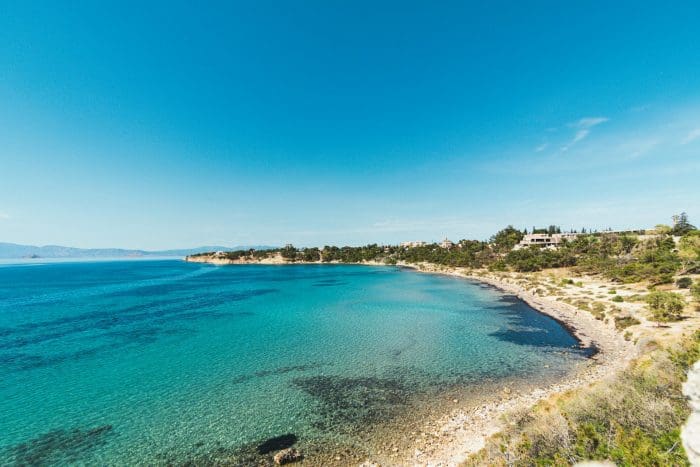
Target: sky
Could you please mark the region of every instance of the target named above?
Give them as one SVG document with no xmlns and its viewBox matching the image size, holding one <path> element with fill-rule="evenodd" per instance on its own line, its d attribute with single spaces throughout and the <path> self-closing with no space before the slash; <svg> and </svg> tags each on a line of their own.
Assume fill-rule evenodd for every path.
<svg viewBox="0 0 700 467">
<path fill-rule="evenodd" d="M 203 245 L 292 244 L 299 246 L 392 243 L 408 240 L 484 239 L 509 223 L 521 229 L 556 224 L 564 228 L 642 228 L 671 222 L 671 215 L 685 210 L 693 223 L 700 223 L 700 2 L 590 1 L 379 2 L 375 1 L 227 2 L 36 2 L 0 1 L 0 241 L 28 244 L 157 249 Z"/>
</svg>

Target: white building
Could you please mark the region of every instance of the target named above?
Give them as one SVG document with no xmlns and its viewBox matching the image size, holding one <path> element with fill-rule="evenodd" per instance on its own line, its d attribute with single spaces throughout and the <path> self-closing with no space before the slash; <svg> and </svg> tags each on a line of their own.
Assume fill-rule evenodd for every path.
<svg viewBox="0 0 700 467">
<path fill-rule="evenodd" d="M 421 241 L 408 241 L 400 243 L 400 246 L 406 248 L 410 248 L 419 247 L 427 245 L 427 242 Z"/>
<path fill-rule="evenodd" d="M 455 244 L 450 240 L 446 238 L 438 245 L 442 248 L 447 249 L 453 248 Z"/>
<path fill-rule="evenodd" d="M 569 241 L 575 239 L 578 234 L 574 233 L 559 233 L 555 234 L 531 234 L 525 235 L 521 241 L 514 247 L 515 250 L 534 246 L 555 248 L 565 241 Z"/>
</svg>

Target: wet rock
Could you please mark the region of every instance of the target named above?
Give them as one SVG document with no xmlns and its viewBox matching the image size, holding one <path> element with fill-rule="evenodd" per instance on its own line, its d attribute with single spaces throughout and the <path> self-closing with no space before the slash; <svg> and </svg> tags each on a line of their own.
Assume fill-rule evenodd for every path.
<svg viewBox="0 0 700 467">
<path fill-rule="evenodd" d="M 282 465 L 299 461 L 303 458 L 302 454 L 298 450 L 294 448 L 287 448 L 276 453 L 273 458 L 274 462 L 279 465 Z"/>
</svg>

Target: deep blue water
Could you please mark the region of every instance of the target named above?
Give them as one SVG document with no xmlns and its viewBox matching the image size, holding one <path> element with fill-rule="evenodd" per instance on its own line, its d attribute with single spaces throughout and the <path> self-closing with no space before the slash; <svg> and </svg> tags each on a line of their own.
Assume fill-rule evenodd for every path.
<svg viewBox="0 0 700 467">
<path fill-rule="evenodd" d="M 371 430 L 409 412 L 420 412 L 418 405 L 449 389 L 486 387 L 502 380 L 556 378 L 584 358 L 572 337 L 558 324 L 513 297 L 468 281 L 388 267 L 325 265 L 219 267 L 175 261 L 118 261 L 112 262 L 0 265 L 0 464 L 149 464 L 259 461 L 274 449 L 293 442 L 313 453 L 313 446 L 344 445 L 362 446 Z"/>
</svg>

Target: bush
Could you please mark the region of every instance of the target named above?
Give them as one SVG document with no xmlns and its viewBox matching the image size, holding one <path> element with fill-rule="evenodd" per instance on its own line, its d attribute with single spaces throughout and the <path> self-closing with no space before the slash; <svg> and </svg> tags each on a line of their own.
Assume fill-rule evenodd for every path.
<svg viewBox="0 0 700 467">
<path fill-rule="evenodd" d="M 680 319 L 682 311 L 685 306 L 685 301 L 682 296 L 676 293 L 670 292 L 655 291 L 647 295 L 646 300 L 648 306 L 652 313 L 654 319 L 657 323 L 671 321 L 675 321 Z"/>
<path fill-rule="evenodd" d="M 620 303 L 624 301 L 623 297 L 618 295 L 616 295 L 611 299 L 613 302 Z"/>
<path fill-rule="evenodd" d="M 690 289 L 691 295 L 696 301 L 700 302 L 700 283 L 697 283 L 692 285 Z"/>
<path fill-rule="evenodd" d="M 616 330 L 622 330 L 630 326 L 640 324 L 640 321 L 635 318 L 631 316 L 620 316 L 614 318 Z"/>
<path fill-rule="evenodd" d="M 691 278 L 689 277 L 680 277 L 676 282 L 676 286 L 681 289 L 686 289 L 690 288 L 693 282 Z"/>
<path fill-rule="evenodd" d="M 504 431 L 488 440 L 482 450 L 468 459 L 464 466 L 498 465 L 505 466 L 564 466 L 587 460 L 607 460 L 623 466 L 644 466 L 689 465 L 680 441 L 680 429 L 690 411 L 681 386 L 688 368 L 700 357 L 700 331 L 674 349 L 658 349 L 643 359 L 632 364 L 630 368 L 613 379 L 604 381 L 591 388 L 582 389 L 569 396 L 563 396 L 558 403 L 544 402 L 534 408 L 512 415 Z"/>
</svg>

